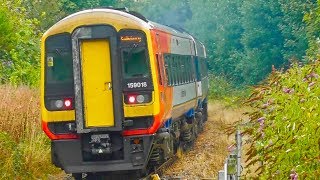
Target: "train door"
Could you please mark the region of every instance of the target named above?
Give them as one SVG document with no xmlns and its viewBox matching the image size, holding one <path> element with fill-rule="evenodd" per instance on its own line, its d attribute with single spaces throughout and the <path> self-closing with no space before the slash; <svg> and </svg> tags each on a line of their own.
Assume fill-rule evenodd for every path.
<svg viewBox="0 0 320 180">
<path fill-rule="evenodd" d="M 92 40 L 83 40 L 80 44 L 81 53 L 82 71 L 83 99 L 84 109 L 85 127 L 110 127 L 114 126 L 114 120 L 112 88 L 111 67 L 110 49 L 110 45 L 109 40 L 105 39 Z"/>
<path fill-rule="evenodd" d="M 197 97 L 201 97 L 202 95 L 201 75 L 200 70 L 200 63 L 198 57 L 195 57 L 194 63 L 195 62 L 196 75 L 196 79 L 197 93 Z"/>
<path fill-rule="evenodd" d="M 77 133 L 83 133 L 111 130 L 120 131 L 123 117 L 120 80 L 120 64 L 116 53 L 117 47 L 117 32 L 110 26 L 104 26 L 100 25 L 96 26 L 80 27 L 73 32 L 72 40 L 74 73 L 75 95 L 75 105 L 77 128 Z"/>
</svg>

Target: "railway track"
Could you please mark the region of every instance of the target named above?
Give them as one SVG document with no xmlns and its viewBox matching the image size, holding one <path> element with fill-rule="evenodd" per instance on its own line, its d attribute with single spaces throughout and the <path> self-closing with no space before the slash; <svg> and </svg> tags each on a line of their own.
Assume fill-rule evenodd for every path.
<svg viewBox="0 0 320 180">
<path fill-rule="evenodd" d="M 141 180 L 159 180 L 162 178 L 160 178 L 163 173 L 165 170 L 167 168 L 174 163 L 174 161 L 179 157 L 175 156 L 174 157 L 170 159 L 163 164 L 153 172 L 151 173 L 147 176 L 140 179 Z"/>
</svg>

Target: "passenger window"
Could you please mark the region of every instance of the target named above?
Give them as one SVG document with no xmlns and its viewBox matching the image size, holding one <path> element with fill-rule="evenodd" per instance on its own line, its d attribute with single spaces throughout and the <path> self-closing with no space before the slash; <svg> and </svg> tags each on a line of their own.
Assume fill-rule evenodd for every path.
<svg viewBox="0 0 320 180">
<path fill-rule="evenodd" d="M 192 58 L 188 57 L 188 61 L 189 71 L 189 81 L 192 82 L 193 82 L 192 75 L 193 77 L 192 73 L 193 75 L 192 70 L 192 66 L 191 59 Z"/>
<path fill-rule="evenodd" d="M 177 74 L 177 84 L 180 85 L 181 83 L 181 70 L 180 59 L 177 55 L 176 60 Z"/>
<path fill-rule="evenodd" d="M 184 56 L 183 58 L 184 70 L 185 73 L 184 74 L 185 83 L 188 83 L 189 82 L 188 75 L 189 74 L 188 69 L 187 57 Z"/>
<path fill-rule="evenodd" d="M 179 72 L 180 84 L 183 84 L 184 82 L 183 77 L 184 73 L 183 75 L 184 67 L 183 69 L 182 59 L 180 55 L 179 57 Z"/>
<path fill-rule="evenodd" d="M 173 66 L 174 81 L 173 85 L 177 85 L 179 83 L 179 79 L 177 78 L 179 78 L 178 65 L 177 59 L 174 55 L 172 58 L 174 58 L 172 60 L 173 64 L 172 68 Z"/>
</svg>

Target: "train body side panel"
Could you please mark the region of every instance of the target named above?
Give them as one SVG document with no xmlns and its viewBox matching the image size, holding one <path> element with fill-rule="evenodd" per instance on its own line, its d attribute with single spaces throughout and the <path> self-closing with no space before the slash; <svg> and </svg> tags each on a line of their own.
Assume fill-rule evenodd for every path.
<svg viewBox="0 0 320 180">
<path fill-rule="evenodd" d="M 156 29 L 152 29 L 151 32 L 153 48 L 154 50 L 155 62 L 157 70 L 158 83 L 159 95 L 160 108 L 161 110 L 159 115 L 159 119 L 161 125 L 164 121 L 172 117 L 172 104 L 173 100 L 172 95 L 172 88 L 168 86 L 168 80 L 166 76 L 164 60 L 164 54 L 170 52 L 170 35 Z"/>
<path fill-rule="evenodd" d="M 171 119 L 171 118 L 175 119 L 183 115 L 191 109 L 195 108 L 197 103 L 196 96 L 197 96 L 196 89 L 196 82 L 183 83 L 178 85 L 170 86 L 169 85 L 166 69 L 164 67 L 163 74 L 164 81 L 163 86 L 158 86 L 161 92 L 163 88 L 163 95 L 164 102 L 163 100 L 164 111 L 163 120 Z M 172 54 L 184 56 L 189 56 L 191 57 L 195 55 L 195 52 L 193 48 L 193 44 L 192 39 L 176 36 L 167 32 L 161 30 L 155 29 L 157 30 L 153 30 L 153 35 L 156 43 L 154 48 L 157 52 L 162 61 L 164 61 L 163 54 Z M 165 65 L 163 63 L 163 68 Z"/>
</svg>

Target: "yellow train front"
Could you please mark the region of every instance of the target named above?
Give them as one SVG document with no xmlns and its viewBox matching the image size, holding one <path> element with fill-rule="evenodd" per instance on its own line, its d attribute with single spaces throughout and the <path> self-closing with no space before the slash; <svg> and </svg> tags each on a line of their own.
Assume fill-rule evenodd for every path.
<svg viewBox="0 0 320 180">
<path fill-rule="evenodd" d="M 43 130 L 51 140 L 53 163 L 68 173 L 72 173 L 76 177 L 81 177 L 82 173 L 97 175 L 101 173 L 114 174 L 126 172 L 145 174 L 164 163 L 175 155 L 179 148 L 187 147 L 195 138 L 198 132 L 202 130 L 203 124 L 207 116 L 208 74 L 205 50 L 203 45 L 186 32 L 149 21 L 139 14 L 122 9 L 90 9 L 73 14 L 63 19 L 50 28 L 42 37 L 41 66 L 41 114 Z"/>
</svg>

